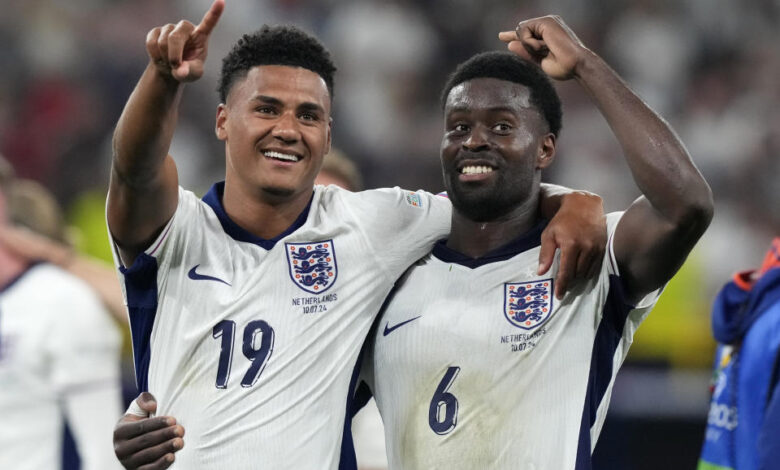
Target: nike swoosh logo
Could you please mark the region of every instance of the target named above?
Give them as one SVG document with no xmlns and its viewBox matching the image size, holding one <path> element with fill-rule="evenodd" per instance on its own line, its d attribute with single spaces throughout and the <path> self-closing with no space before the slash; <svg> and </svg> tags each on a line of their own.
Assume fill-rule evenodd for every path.
<svg viewBox="0 0 780 470">
<path fill-rule="evenodd" d="M 384 329 L 383 336 L 386 336 L 398 328 L 407 324 L 421 317 L 421 315 L 420 315 L 397 324 L 392 327 L 389 327 L 389 320 L 386 324 Z"/>
<path fill-rule="evenodd" d="M 232 285 L 221 279 L 214 277 L 197 273 L 196 270 L 200 265 L 198 264 L 193 267 L 188 273 L 188 277 L 193 280 L 207 280 L 219 282 L 229 286 Z"/>
</svg>

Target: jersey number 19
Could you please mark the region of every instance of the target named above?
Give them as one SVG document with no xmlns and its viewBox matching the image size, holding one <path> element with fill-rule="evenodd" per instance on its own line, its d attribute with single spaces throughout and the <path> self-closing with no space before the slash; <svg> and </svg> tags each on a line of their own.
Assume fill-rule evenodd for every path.
<svg viewBox="0 0 780 470">
<path fill-rule="evenodd" d="M 273 351 L 274 341 L 274 329 L 263 320 L 255 320 L 248 323 L 244 329 L 242 351 L 245 357 L 250 360 L 251 364 L 241 381 L 241 386 L 247 388 L 254 385 L 262 372 Z M 213 329 L 212 336 L 216 339 L 221 338 L 221 347 L 216 382 L 216 387 L 222 389 L 227 388 L 232 363 L 234 340 L 236 325 L 234 321 L 228 320 L 222 320 Z M 259 333 L 261 338 L 258 346 L 256 339 Z"/>
</svg>

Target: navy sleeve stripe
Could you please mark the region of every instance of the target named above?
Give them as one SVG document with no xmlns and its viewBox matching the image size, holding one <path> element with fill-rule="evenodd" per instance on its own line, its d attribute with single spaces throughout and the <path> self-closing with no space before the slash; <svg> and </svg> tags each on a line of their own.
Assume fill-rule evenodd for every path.
<svg viewBox="0 0 780 470">
<path fill-rule="evenodd" d="M 609 281 L 609 291 L 603 310 L 603 315 L 595 336 L 591 360 L 590 371 L 582 415 L 575 470 L 591 470 L 591 444 L 590 433 L 592 425 L 595 421 L 597 412 L 612 378 L 614 356 L 621 339 L 626 320 L 633 307 L 626 300 L 625 292 L 620 277 L 610 274 Z"/>
<path fill-rule="evenodd" d="M 130 268 L 119 267 L 123 274 L 126 290 L 132 340 L 136 379 L 136 384 L 139 392 L 148 391 L 148 371 L 151 351 L 150 344 L 150 339 L 158 304 L 157 276 L 158 268 L 157 260 L 148 254 L 144 253 L 138 256 Z"/>
<path fill-rule="evenodd" d="M 357 460 L 351 430 L 352 418 L 359 408 L 355 406 L 356 401 L 361 400 L 355 396 L 357 383 L 362 363 L 363 351 L 361 351 L 354 366 L 352 376 L 349 384 L 341 446 L 338 470 L 357 470 Z"/>
</svg>

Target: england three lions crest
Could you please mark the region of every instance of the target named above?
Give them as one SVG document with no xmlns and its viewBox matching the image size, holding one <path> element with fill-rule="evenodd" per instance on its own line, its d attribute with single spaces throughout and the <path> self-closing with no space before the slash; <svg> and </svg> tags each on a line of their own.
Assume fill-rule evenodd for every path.
<svg viewBox="0 0 780 470">
<path fill-rule="evenodd" d="M 318 242 L 306 243 L 285 243 L 290 276 L 294 283 L 307 292 L 314 294 L 318 294 L 327 290 L 335 283 L 337 276 L 337 266 L 334 248 L 332 239 Z"/>
<path fill-rule="evenodd" d="M 511 324 L 522 329 L 531 330 L 542 324 L 549 316 L 553 307 L 553 279 L 545 279 L 518 283 L 505 283 L 505 291 L 504 310 L 505 316 Z"/>
</svg>

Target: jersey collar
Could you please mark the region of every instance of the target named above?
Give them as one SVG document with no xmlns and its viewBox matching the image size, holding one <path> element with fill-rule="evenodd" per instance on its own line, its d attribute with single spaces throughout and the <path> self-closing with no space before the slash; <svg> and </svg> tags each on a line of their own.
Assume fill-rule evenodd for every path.
<svg viewBox="0 0 780 470">
<path fill-rule="evenodd" d="M 433 256 L 444 262 L 458 264 L 465 266 L 472 269 L 487 264 L 506 260 L 535 247 L 540 246 L 541 242 L 541 235 L 548 222 L 546 219 L 542 219 L 538 224 L 509 243 L 488 253 L 482 257 L 478 258 L 473 258 L 451 249 L 446 246 L 447 239 L 441 240 L 436 243 L 432 251 Z"/>
<path fill-rule="evenodd" d="M 271 250 L 278 241 L 292 233 L 299 228 L 306 222 L 312 203 L 314 191 L 307 205 L 291 226 L 277 236 L 271 239 L 265 239 L 252 234 L 241 227 L 229 218 L 222 204 L 225 182 L 223 181 L 214 184 L 208 192 L 203 196 L 202 200 L 212 208 L 224 230 L 229 236 L 238 241 L 252 243 L 256 244 L 267 250 Z"/>
</svg>

